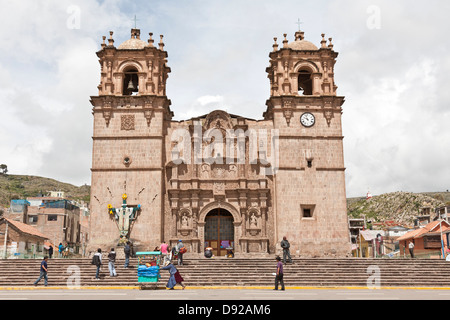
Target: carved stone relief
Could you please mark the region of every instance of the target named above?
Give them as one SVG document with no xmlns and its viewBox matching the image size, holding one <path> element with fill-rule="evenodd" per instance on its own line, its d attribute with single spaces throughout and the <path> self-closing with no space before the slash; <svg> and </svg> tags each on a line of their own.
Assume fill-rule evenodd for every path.
<svg viewBox="0 0 450 320">
<path fill-rule="evenodd" d="M 135 115 L 122 115 L 121 118 L 121 130 L 135 130 Z"/>
</svg>

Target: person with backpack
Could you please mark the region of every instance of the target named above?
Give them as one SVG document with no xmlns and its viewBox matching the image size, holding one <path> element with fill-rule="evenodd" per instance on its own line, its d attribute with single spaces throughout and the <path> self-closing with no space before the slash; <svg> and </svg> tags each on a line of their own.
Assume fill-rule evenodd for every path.
<svg viewBox="0 0 450 320">
<path fill-rule="evenodd" d="M 111 250 L 108 255 L 108 267 L 110 274 L 111 278 L 112 277 L 118 276 L 117 275 L 115 268 L 115 264 L 116 254 L 113 247 Z"/>
<path fill-rule="evenodd" d="M 290 254 L 290 244 L 286 237 L 287 236 L 284 236 L 282 241 L 281 242 L 281 246 L 283 250 L 283 263 L 286 264 L 286 257 L 288 257 L 288 262 L 291 263 L 292 263 L 292 260 Z"/>
<path fill-rule="evenodd" d="M 130 241 L 127 241 L 125 247 L 124 246 L 125 261 L 124 268 L 127 269 L 129 265 L 129 260 L 131 252 L 130 243 Z"/>
<path fill-rule="evenodd" d="M 62 258 L 63 254 L 64 247 L 62 243 L 60 243 L 58 247 L 59 253 L 59 257 Z"/>
<path fill-rule="evenodd" d="M 91 264 L 95 265 L 97 267 L 96 270 L 96 275 L 95 280 L 100 280 L 99 274 L 100 272 L 100 268 L 102 264 L 102 255 L 100 247 L 94 255 Z"/>
</svg>

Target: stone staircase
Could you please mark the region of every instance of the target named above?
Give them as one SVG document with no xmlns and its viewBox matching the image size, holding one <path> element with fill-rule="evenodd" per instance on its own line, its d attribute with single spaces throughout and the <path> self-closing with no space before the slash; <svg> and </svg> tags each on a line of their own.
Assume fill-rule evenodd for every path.
<svg viewBox="0 0 450 320">
<path fill-rule="evenodd" d="M 312 259 L 294 259 L 294 263 L 285 265 L 285 283 L 288 288 L 293 286 L 302 287 L 365 287 L 378 284 L 382 287 L 406 287 L 410 286 L 429 287 L 450 287 L 450 263 L 443 260 L 397 259 L 371 259 L 349 258 L 340 259 L 322 258 Z M 233 286 L 256 286 L 273 287 L 276 264 L 275 259 L 259 258 L 242 259 L 238 258 L 227 259 L 223 258 L 197 258 L 195 259 L 186 259 L 184 265 L 177 267 L 185 280 L 185 284 L 190 287 Z M 137 259 L 130 259 L 130 269 L 123 269 L 124 259 L 118 259 L 116 263 L 117 277 L 109 277 L 107 263 L 102 267 L 101 280 L 94 280 L 96 267 L 90 264 L 90 259 L 84 258 L 80 259 L 49 259 L 48 264 L 49 287 L 66 287 L 68 283 L 74 285 L 71 279 L 78 274 L 81 287 L 98 286 L 121 287 L 139 287 L 137 276 Z M 17 287 L 32 286 L 39 275 L 40 260 L 18 259 L 0 260 L 0 287 Z M 162 270 L 160 280 L 157 285 L 164 288 L 169 276 L 168 271 Z M 379 274 L 379 283 L 372 281 Z M 45 280 L 41 280 L 38 286 L 43 286 Z"/>
</svg>

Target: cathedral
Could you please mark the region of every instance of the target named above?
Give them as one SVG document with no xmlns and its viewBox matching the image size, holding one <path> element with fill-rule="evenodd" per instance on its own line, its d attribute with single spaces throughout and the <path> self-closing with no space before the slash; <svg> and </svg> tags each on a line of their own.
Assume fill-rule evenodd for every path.
<svg viewBox="0 0 450 320">
<path fill-rule="evenodd" d="M 281 41 L 276 38 L 269 54 L 269 65 L 266 70 L 271 87 L 261 119 L 252 119 L 218 110 L 186 120 L 176 121 L 165 89 L 170 69 L 162 35 L 155 41 L 151 32 L 147 41 L 142 40 L 139 29 L 133 28 L 129 39 L 115 47 L 112 31 L 108 39 L 104 36 L 98 56 L 101 67 L 101 77 L 97 96 L 91 96 L 93 119 L 93 141 L 89 249 L 117 247 L 130 239 L 137 251 L 150 251 L 164 242 L 174 246 L 181 239 L 191 256 L 202 256 L 206 247 L 211 247 L 215 256 L 223 256 L 232 249 L 236 257 L 280 254 L 280 242 L 285 236 L 289 241 L 291 255 L 305 257 L 343 257 L 349 255 L 351 248 L 347 215 L 341 115 L 344 96 L 337 96 L 334 78 L 334 67 L 338 53 L 333 50 L 332 38 L 326 40 L 323 34 L 319 47 L 304 39 L 304 32 L 296 31 L 294 40 L 289 41 L 286 33 Z"/>
</svg>

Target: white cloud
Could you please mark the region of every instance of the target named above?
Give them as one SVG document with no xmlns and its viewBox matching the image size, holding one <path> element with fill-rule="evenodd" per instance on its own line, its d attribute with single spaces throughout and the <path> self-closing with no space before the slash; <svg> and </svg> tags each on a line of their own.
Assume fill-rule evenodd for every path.
<svg viewBox="0 0 450 320">
<path fill-rule="evenodd" d="M 292 42 L 298 17 L 307 39 L 319 45 L 322 32 L 333 38 L 334 48 L 339 54 L 335 68 L 335 77 L 339 94 L 346 97 L 343 117 L 344 145 L 348 196 L 364 195 L 369 187 L 373 194 L 397 190 L 420 191 L 449 189 L 448 182 L 450 156 L 448 152 L 449 131 L 450 71 L 449 45 L 443 33 L 450 28 L 450 22 L 446 15 L 450 8 L 450 3 L 434 0 L 412 5 L 405 0 L 395 2 L 384 0 L 330 0 L 323 3 L 282 0 L 277 2 L 261 0 L 244 2 L 235 0 L 225 2 L 183 1 L 125 1 L 59 0 L 29 1 L 1 1 L 0 21 L 5 28 L 0 29 L 0 116 L 0 163 L 7 163 L 11 173 L 43 175 L 78 184 L 90 183 L 92 119 L 89 97 L 97 94 L 100 68 L 95 52 L 100 49 L 101 37 L 113 29 L 116 46 L 127 39 L 136 13 L 143 38 L 152 31 L 157 42 L 163 33 L 171 72 L 168 82 L 167 93 L 177 120 L 199 116 L 216 109 L 261 120 L 269 94 L 269 83 L 265 69 L 268 65 L 274 36 L 281 44 L 284 32 Z M 371 5 L 379 8 L 380 28 L 370 29 L 367 25 Z M 66 26 L 76 11 L 67 10 L 72 7 L 79 8 L 79 28 L 71 29 Z"/>
<path fill-rule="evenodd" d="M 190 107 L 184 110 L 175 116 L 173 120 L 183 120 L 188 119 L 206 114 L 212 111 L 219 109 L 223 110 L 227 108 L 224 107 L 224 97 L 217 95 L 215 96 L 207 95 L 199 97 L 192 103 Z"/>
</svg>

